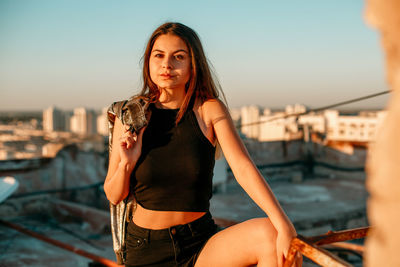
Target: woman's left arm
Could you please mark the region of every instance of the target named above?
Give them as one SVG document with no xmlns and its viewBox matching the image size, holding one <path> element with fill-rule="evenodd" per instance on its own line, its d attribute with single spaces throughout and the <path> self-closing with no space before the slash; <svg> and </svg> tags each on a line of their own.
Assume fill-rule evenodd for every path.
<svg viewBox="0 0 400 267">
<path fill-rule="evenodd" d="M 203 104 L 205 113 L 212 123 L 214 134 L 220 145 L 227 161 L 237 181 L 246 192 L 261 209 L 267 214 L 278 233 L 277 240 L 277 244 L 278 262 L 282 262 L 284 255 L 286 258 L 290 245 L 291 239 L 297 235 L 293 225 L 281 207 L 269 186 L 251 159 L 247 150 L 241 140 L 236 130 L 228 110 L 224 104 L 218 100 L 209 100 Z"/>
</svg>

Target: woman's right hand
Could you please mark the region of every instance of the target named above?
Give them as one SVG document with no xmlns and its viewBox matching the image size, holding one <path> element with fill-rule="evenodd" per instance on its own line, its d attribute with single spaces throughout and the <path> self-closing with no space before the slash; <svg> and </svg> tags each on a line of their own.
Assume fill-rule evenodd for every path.
<svg viewBox="0 0 400 267">
<path fill-rule="evenodd" d="M 129 131 L 129 126 L 125 125 L 124 126 L 124 131 L 120 138 L 119 139 L 119 147 L 121 163 L 136 164 L 141 154 L 142 146 L 142 140 L 144 131 L 146 127 L 143 127 L 140 131 L 138 135 Z"/>
</svg>

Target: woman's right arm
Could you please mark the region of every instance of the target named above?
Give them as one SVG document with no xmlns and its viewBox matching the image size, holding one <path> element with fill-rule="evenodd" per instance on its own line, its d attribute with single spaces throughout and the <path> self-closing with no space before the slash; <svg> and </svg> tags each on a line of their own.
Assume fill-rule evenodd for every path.
<svg viewBox="0 0 400 267">
<path fill-rule="evenodd" d="M 118 117 L 116 117 L 113 132 L 112 146 L 107 175 L 104 184 L 104 190 L 107 198 L 114 206 L 127 197 L 129 193 L 130 177 L 131 173 L 135 166 L 141 152 L 142 143 L 142 139 L 144 128 L 142 129 L 137 137 L 129 131 L 127 126 L 124 126 Z"/>
</svg>

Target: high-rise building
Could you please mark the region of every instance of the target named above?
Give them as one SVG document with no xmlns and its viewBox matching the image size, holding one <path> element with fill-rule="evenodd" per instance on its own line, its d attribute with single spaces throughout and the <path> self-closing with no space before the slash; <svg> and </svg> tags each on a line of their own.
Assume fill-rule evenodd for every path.
<svg viewBox="0 0 400 267">
<path fill-rule="evenodd" d="M 259 124 L 249 125 L 248 124 L 259 122 L 260 118 L 260 109 L 258 106 L 252 105 L 250 106 L 245 106 L 241 108 L 241 131 L 246 137 L 251 138 L 257 139 L 259 137 L 259 133 L 260 129 Z"/>
<path fill-rule="evenodd" d="M 70 122 L 73 115 L 73 111 L 64 111 L 65 123 L 65 131 L 71 132 L 71 124 Z"/>
<path fill-rule="evenodd" d="M 101 114 L 97 116 L 97 133 L 98 133 L 105 136 L 108 135 L 109 131 L 108 127 L 108 123 L 107 110 L 109 108 L 103 108 Z"/>
<path fill-rule="evenodd" d="M 70 127 L 71 131 L 80 134 L 88 135 L 97 133 L 96 120 L 96 113 L 92 110 L 81 107 L 82 108 L 76 108 L 74 109 L 74 113 L 70 120 Z"/>
<path fill-rule="evenodd" d="M 65 129 L 65 117 L 63 111 L 62 111 L 57 108 L 53 106 L 51 106 L 43 111 L 43 130 L 48 131 L 64 131 Z"/>
</svg>

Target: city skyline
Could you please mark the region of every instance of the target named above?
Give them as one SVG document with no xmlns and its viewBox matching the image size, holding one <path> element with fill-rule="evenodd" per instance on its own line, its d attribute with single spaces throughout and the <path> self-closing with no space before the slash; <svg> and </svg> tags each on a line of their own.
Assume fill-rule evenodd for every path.
<svg viewBox="0 0 400 267">
<path fill-rule="evenodd" d="M 369 143 L 374 141 L 386 116 L 387 111 L 363 111 L 356 114 L 342 114 L 337 110 L 325 110 L 321 112 L 305 114 L 306 106 L 296 104 L 287 106 L 284 111 L 272 111 L 271 109 L 254 106 L 244 106 L 239 109 L 232 110 L 232 118 L 243 140 L 250 140 L 260 142 L 276 142 L 302 140 L 306 143 L 312 142 L 332 147 L 345 153 L 353 153 L 354 145 L 367 147 Z M 76 108 L 71 112 L 52 107 L 43 110 L 41 118 L 25 120 L 18 120 L 16 115 L 12 123 L 0 123 L 0 160 L 42 157 L 53 157 L 66 146 L 73 144 L 80 146 L 82 150 L 95 149 L 99 151 L 104 150 L 104 139 L 109 133 L 108 115 L 105 108 L 100 115 L 89 108 Z"/>
<path fill-rule="evenodd" d="M 236 1 L 189 3 L 181 1 L 145 3 L 132 1 L 122 1 L 112 4 L 108 1 L 55 1 L 41 0 L 33 2 L 20 2 L 4 0 L 0 2 L 0 34 L 5 37 L 0 46 L 0 111 L 11 110 L 41 110 L 53 105 L 62 109 L 71 109 L 82 107 L 100 109 L 115 101 L 126 99 L 140 90 L 140 60 L 147 39 L 156 26 L 166 21 L 180 21 L 195 29 L 202 40 L 207 55 L 214 67 L 231 108 L 252 104 L 273 108 L 282 108 L 286 105 L 298 103 L 314 108 L 387 90 L 383 62 L 383 56 L 376 32 L 363 22 L 363 1 L 334 1 L 330 2 L 310 1 L 306 2 L 294 1 L 289 6 L 277 1 L 254 1 L 251 5 Z M 342 107 L 344 109 L 375 109 L 384 108 L 388 95 Z"/>
</svg>

